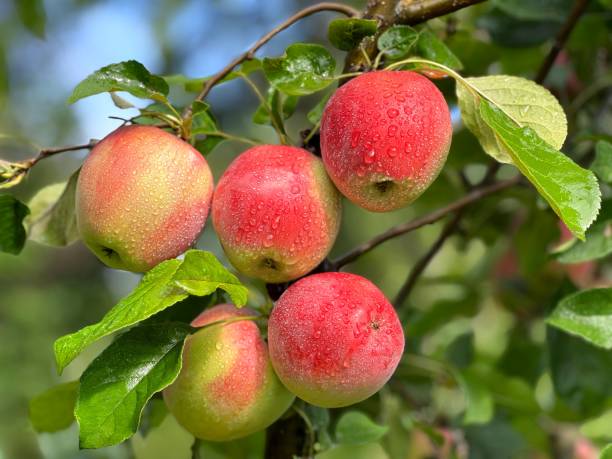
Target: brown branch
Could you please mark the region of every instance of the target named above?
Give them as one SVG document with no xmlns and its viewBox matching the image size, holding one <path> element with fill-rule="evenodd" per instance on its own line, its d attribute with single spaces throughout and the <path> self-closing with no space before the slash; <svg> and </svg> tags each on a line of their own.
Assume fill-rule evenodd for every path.
<svg viewBox="0 0 612 459">
<path fill-rule="evenodd" d="M 37 156 L 25 162 L 29 169 L 41 160 L 54 155 L 61 153 L 86 149 L 92 149 L 96 144 L 99 140 L 93 139 L 86 144 L 69 146 L 49 148 L 42 149 Z"/>
<path fill-rule="evenodd" d="M 396 18 L 395 22 L 400 24 L 411 25 L 421 23 L 433 18 L 443 16 L 472 5 L 484 2 L 485 0 L 400 0 L 397 4 L 395 11 Z"/>
<path fill-rule="evenodd" d="M 462 216 L 462 212 L 460 209 L 443 229 L 437 239 L 427 252 L 419 259 L 412 269 L 406 280 L 400 289 L 394 301 L 394 305 L 397 309 L 402 305 L 413 289 L 418 279 L 441 248 L 445 242 L 457 229 Z"/>
<path fill-rule="evenodd" d="M 538 71 L 535 81 L 540 85 L 544 82 L 553 66 L 553 65 L 568 39 L 571 33 L 588 6 L 589 0 L 577 0 L 566 21 L 559 31 L 556 37 L 553 45 Z"/>
<path fill-rule="evenodd" d="M 521 176 L 516 177 L 489 185 L 479 187 L 452 203 L 442 208 L 436 210 L 424 216 L 402 224 L 397 225 L 365 242 L 333 261 L 334 268 L 338 269 L 354 261 L 364 254 L 370 251 L 379 245 L 393 238 L 410 232 L 427 225 L 434 223 L 449 214 L 457 211 L 485 197 L 510 187 L 519 183 Z"/>
<path fill-rule="evenodd" d="M 357 17 L 360 13 L 356 9 L 344 4 L 329 2 L 323 2 L 306 8 L 296 13 L 262 37 L 251 47 L 246 51 L 234 59 L 221 70 L 206 81 L 201 92 L 197 96 L 194 101 L 203 101 L 213 87 L 218 83 L 226 76 L 237 66 L 243 62 L 254 58 L 254 54 L 265 44 L 278 34 L 300 20 L 317 12 L 326 11 L 338 12 L 350 17 Z M 187 106 L 183 114 L 183 119 L 188 118 L 191 114 L 191 106 Z"/>
<path fill-rule="evenodd" d="M 347 56 L 344 68 L 344 73 L 350 73 L 364 69 L 368 67 L 368 61 L 374 60 L 377 53 L 376 38 L 389 27 L 395 24 L 414 25 L 421 23 L 438 16 L 444 15 L 486 0 L 370 0 L 362 17 L 378 19 L 380 23 L 375 37 L 366 38 L 362 43 L 362 48 L 352 49 Z"/>
</svg>

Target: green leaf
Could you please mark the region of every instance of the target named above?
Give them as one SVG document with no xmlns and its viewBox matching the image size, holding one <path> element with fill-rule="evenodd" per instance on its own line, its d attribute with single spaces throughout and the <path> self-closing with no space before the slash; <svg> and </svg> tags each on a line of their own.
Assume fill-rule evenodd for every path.
<svg viewBox="0 0 612 459">
<path fill-rule="evenodd" d="M 307 114 L 307 118 L 313 125 L 317 125 L 320 121 L 322 117 L 323 112 L 328 101 L 332 94 L 331 92 L 323 97 Z"/>
<path fill-rule="evenodd" d="M 372 19 L 346 18 L 342 18 L 331 21 L 328 28 L 328 39 L 333 46 L 344 51 L 348 51 L 356 47 L 361 42 L 364 37 L 374 35 L 377 30 L 377 21 Z"/>
<path fill-rule="evenodd" d="M 603 140 L 599 140 L 596 145 L 596 156 L 590 167 L 601 180 L 609 184 L 612 184 L 612 143 Z"/>
<path fill-rule="evenodd" d="M 559 262 L 570 264 L 605 258 L 612 252 L 612 200 L 608 199 L 602 203 L 602 208 L 596 221 L 589 229 L 586 233 L 586 240 L 583 242 L 575 240 L 567 245 L 563 244 L 563 250 L 555 255 Z"/>
<path fill-rule="evenodd" d="M 462 79 L 463 84 L 457 84 L 457 95 L 464 123 L 479 139 L 486 153 L 501 162 L 511 163 L 511 155 L 497 142 L 494 134 L 480 116 L 480 100 L 482 96 L 500 108 L 504 113 L 521 126 L 530 127 L 546 142 L 556 149 L 560 149 L 564 142 L 567 135 L 567 120 L 563 109 L 555 97 L 545 88 L 529 80 L 515 76 L 499 75 L 480 77 Z"/>
<path fill-rule="evenodd" d="M 166 323 L 154 325 L 145 325 L 134 328 L 119 337 L 92 362 L 80 378 L 80 388 L 75 413 L 80 428 L 79 435 L 81 448 L 99 448 L 120 443 L 136 432 L 144 406 L 153 395 L 166 387 L 176 379 L 181 367 L 181 356 L 185 338 L 190 332 L 191 328 L 181 323 Z"/>
<path fill-rule="evenodd" d="M 55 341 L 54 349 L 57 368 L 60 373 L 86 346 L 103 337 L 135 324 L 151 316 L 184 299 L 189 295 L 174 284 L 173 277 L 181 265 L 181 261 L 173 259 L 161 263 L 146 274 L 134 291 L 124 298 L 105 315 L 100 322 L 83 328 L 77 332 L 62 337 Z"/>
<path fill-rule="evenodd" d="M 307 95 L 325 88 L 333 82 L 336 63 L 331 54 L 321 45 L 297 43 L 288 47 L 283 57 L 273 58 L 265 58 L 263 62 L 264 73 L 272 86 L 284 93 L 290 95 Z"/>
<path fill-rule="evenodd" d="M 205 83 L 211 78 L 210 76 L 201 78 L 189 78 L 182 75 L 172 75 L 164 78 L 170 84 L 178 84 L 183 85 L 185 90 L 188 92 L 193 92 L 198 93 L 202 90 Z M 231 72 L 218 82 L 218 85 L 250 74 L 262 68 L 262 62 L 258 59 L 254 58 L 243 63 L 238 69 Z"/>
<path fill-rule="evenodd" d="M 268 89 L 267 100 L 267 104 L 271 111 L 277 125 L 282 125 L 282 121 L 292 116 L 295 111 L 297 104 L 299 100 L 299 96 L 293 96 L 280 93 L 277 89 L 271 87 Z M 253 122 L 257 124 L 266 125 L 272 124 L 270 113 L 266 107 L 260 103 L 253 117 Z"/>
<path fill-rule="evenodd" d="M 436 36 L 433 32 L 428 29 L 422 29 L 419 34 L 417 45 L 417 50 L 418 54 L 426 58 L 444 65 L 453 69 L 461 70 L 464 66 L 454 53 L 447 47 L 445 43 Z"/>
<path fill-rule="evenodd" d="M 212 253 L 198 250 L 191 250 L 186 252 L 184 260 L 174 276 L 174 280 L 176 284 L 190 294 L 198 296 L 205 296 L 210 294 L 219 289 L 223 290 L 228 293 L 236 306 L 240 307 L 246 304 L 248 292 L 247 288 L 241 284 L 237 277 L 228 271 L 217 259 Z"/>
<path fill-rule="evenodd" d="M 17 13 L 21 21 L 29 31 L 39 38 L 44 39 L 45 37 L 46 19 L 46 15 L 44 7 L 43 0 L 14 0 Z"/>
<path fill-rule="evenodd" d="M 28 203 L 31 213 L 25 220 L 28 231 L 28 238 L 36 242 L 52 246 L 66 246 L 79 239 L 79 235 L 76 222 L 75 207 L 75 194 L 79 171 L 78 169 L 70 178 L 67 183 L 61 183 L 50 185 L 40 190 Z"/>
<path fill-rule="evenodd" d="M 602 288 L 577 292 L 562 299 L 547 320 L 547 323 L 574 335 L 579 336 L 593 344 L 606 349 L 612 349 L 612 288 Z"/>
<path fill-rule="evenodd" d="M 612 459 L 612 444 L 608 444 L 607 446 L 603 448 L 600 455 L 600 459 Z"/>
<path fill-rule="evenodd" d="M 547 344 L 551 374 L 556 395 L 568 404 L 570 408 L 579 411 L 582 417 L 591 417 L 601 413 L 612 394 L 612 385 L 610 385 L 610 377 L 612 365 L 612 352 L 595 346 L 583 339 L 550 327 L 547 330 Z"/>
<path fill-rule="evenodd" d="M 169 90 L 168 85 L 164 79 L 158 76 L 152 74 L 140 63 L 134 60 L 130 60 L 114 64 L 108 65 L 98 70 L 90 75 L 76 86 L 72 94 L 68 100 L 69 103 L 73 103 L 83 98 L 104 92 L 125 91 L 138 98 L 151 99 L 165 103 Z"/>
<path fill-rule="evenodd" d="M 31 399 L 29 403 L 29 415 L 30 421 L 37 432 L 56 432 L 68 428 L 74 421 L 74 411 L 79 385 L 79 381 L 72 381 L 55 386 Z"/>
<path fill-rule="evenodd" d="M 4 252 L 16 255 L 20 253 L 25 243 L 26 237 L 26 232 L 22 222 L 30 212 L 27 206 L 12 196 L 4 194 L 0 196 L 0 252 Z"/>
<path fill-rule="evenodd" d="M 456 373 L 457 379 L 465 395 L 467 406 L 463 420 L 464 425 L 475 424 L 486 424 L 492 419 L 494 412 L 494 406 L 492 394 L 486 386 L 480 379 L 478 375 L 467 369 Z"/>
<path fill-rule="evenodd" d="M 408 55 L 413 49 L 416 46 L 419 39 L 419 32 L 410 26 L 401 25 L 397 25 L 389 28 L 381 34 L 377 41 L 377 46 L 380 51 L 391 59 L 394 60 L 400 59 Z"/>
<path fill-rule="evenodd" d="M 338 443 L 355 445 L 358 444 L 364 444 L 374 442 L 381 438 L 388 432 L 388 426 L 382 426 L 373 422 L 368 416 L 363 413 L 356 411 L 350 411 L 343 414 L 336 425 L 336 439 Z"/>
<path fill-rule="evenodd" d="M 216 146 L 226 139 L 219 133 L 216 120 L 212 113 L 208 104 L 200 101 L 194 101 L 192 107 L 191 136 L 204 135 L 204 138 L 198 138 L 195 143 L 195 148 L 204 155 L 210 154 Z"/>
<path fill-rule="evenodd" d="M 586 230 L 595 219 L 600 206 L 601 196 L 597 180 L 592 172 L 581 168 L 570 159 L 541 139 L 531 127 L 519 127 L 503 111 L 484 99 L 480 105 L 480 113 L 484 122 L 494 131 L 496 140 L 511 157 L 512 161 L 531 182 L 575 236 L 584 240 Z"/>
</svg>

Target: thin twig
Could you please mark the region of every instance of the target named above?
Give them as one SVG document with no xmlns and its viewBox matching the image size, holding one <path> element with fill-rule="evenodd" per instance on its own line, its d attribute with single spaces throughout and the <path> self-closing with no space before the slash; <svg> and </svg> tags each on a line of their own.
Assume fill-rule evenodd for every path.
<svg viewBox="0 0 612 459">
<path fill-rule="evenodd" d="M 80 145 L 67 146 L 41 149 L 37 156 L 26 162 L 30 168 L 41 160 L 54 155 L 65 152 L 82 150 L 85 149 L 92 149 L 99 141 L 95 139 L 91 139 L 89 143 Z"/>
<path fill-rule="evenodd" d="M 407 25 L 412 25 L 420 23 L 436 17 L 443 16 L 472 5 L 484 2 L 485 0 L 454 0 L 450 1 L 446 0 L 400 0 L 397 4 L 395 11 L 396 17 L 396 22 Z"/>
<path fill-rule="evenodd" d="M 265 44 L 278 34 L 300 20 L 317 12 L 326 11 L 338 12 L 350 17 L 354 17 L 360 15 L 359 11 L 347 5 L 330 2 L 323 2 L 306 8 L 296 13 L 292 16 L 259 39 L 253 46 L 233 60 L 221 70 L 206 81 L 202 90 L 195 99 L 195 101 L 203 101 L 212 88 L 233 70 L 237 66 L 243 62 L 254 58 L 254 54 Z M 191 106 L 187 106 L 183 114 L 183 118 L 188 118 L 191 114 Z"/>
<path fill-rule="evenodd" d="M 589 0 L 577 0 L 565 23 L 559 31 L 552 47 L 541 66 L 534 81 L 540 84 L 544 82 L 559 54 L 563 48 L 578 21 L 588 6 Z"/>
<path fill-rule="evenodd" d="M 415 230 L 424 226 L 434 223 L 449 214 L 457 211 L 485 197 L 498 192 L 519 183 L 521 176 L 516 175 L 514 178 L 477 188 L 454 202 L 442 208 L 436 210 L 426 215 L 402 224 L 397 225 L 382 233 L 368 241 L 361 244 L 337 259 L 333 261 L 334 268 L 338 269 L 354 261 L 361 256 L 383 243 L 391 239 Z"/>
<path fill-rule="evenodd" d="M 442 247 L 444 243 L 455 231 L 458 227 L 463 212 L 459 210 L 443 229 L 435 242 L 423 256 L 419 259 L 410 272 L 406 280 L 399 290 L 394 302 L 394 306 L 398 308 L 402 305 L 413 289 L 418 279 L 425 270 L 431 261 Z"/>
</svg>

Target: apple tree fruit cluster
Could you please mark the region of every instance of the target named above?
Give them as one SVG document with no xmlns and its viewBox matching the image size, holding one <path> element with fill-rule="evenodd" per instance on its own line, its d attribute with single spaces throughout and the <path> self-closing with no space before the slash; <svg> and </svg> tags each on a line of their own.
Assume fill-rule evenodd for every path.
<svg viewBox="0 0 612 459">
<path fill-rule="evenodd" d="M 145 273 L 139 286 L 96 323 L 56 340 L 54 350 L 60 372 L 87 346 L 105 336 L 118 334 L 116 340 L 87 368 L 80 380 L 73 413 L 79 423 L 81 447 L 97 448 L 122 442 L 136 431 L 144 405 L 158 392 L 179 423 L 196 437 L 217 442 L 236 439 L 264 429 L 281 418 L 297 399 L 322 408 L 346 407 L 369 398 L 386 384 L 404 357 L 404 330 L 410 329 L 378 287 L 365 278 L 342 270 L 347 263 L 388 239 L 457 212 L 478 199 L 514 185 L 530 183 L 562 221 L 573 238 L 581 239 L 599 214 L 601 196 L 596 176 L 559 151 L 568 132 L 565 114 L 555 97 L 540 84 L 515 76 L 461 77 L 461 63 L 428 27 L 393 26 L 374 19 L 354 17 L 332 21 L 329 40 L 339 49 L 364 52 L 375 44 L 374 59 L 348 73 L 337 74 L 334 59 L 324 46 L 299 43 L 289 46 L 283 56 L 258 60 L 253 54 L 274 32 L 215 76 L 202 79 L 156 76 L 134 60 L 108 65 L 89 76 L 74 89 L 70 102 L 107 91 L 120 108 L 135 108 L 116 93 L 123 91 L 153 102 L 102 140 L 64 149 L 46 149 L 30 161 L 0 164 L 2 187 L 17 186 L 44 157 L 79 148 L 92 150 L 45 215 L 54 222 L 43 225 L 43 236 L 63 246 L 79 238 L 109 268 Z M 340 229 L 343 198 L 371 212 L 390 212 L 410 205 L 432 184 L 446 163 L 453 133 L 449 107 L 435 80 L 454 79 L 461 119 L 495 161 L 514 165 L 517 172 L 507 181 L 495 181 L 496 165 L 466 197 L 416 223 L 396 228 L 335 261 L 328 258 Z M 205 99 L 212 86 L 237 78 L 243 79 L 262 101 L 255 121 L 274 127 L 280 143 L 266 144 L 222 131 Z M 281 294 L 270 298 L 268 308 L 247 308 L 249 289 L 211 253 L 193 248 L 209 217 L 227 258 L 242 279 L 255 278 Z M 22 221 L 30 210 L 14 197 L 0 196 L 0 209 L 7 226 L 2 241 L 3 251 L 18 253 L 25 240 Z M 341 83 L 308 114 L 313 125 L 294 143 L 283 124 L 300 97 L 320 91 Z M 224 139 L 249 144 L 215 183 L 205 156 Z M 169 83 L 202 90 L 191 104 L 178 109 L 168 99 Z M 197 317 L 184 321 L 174 316 L 172 307 L 201 296 Z M 266 98 L 250 77 L 262 71 L 271 87 Z M 306 13 L 329 9 L 353 16 L 352 8 L 323 3 Z M 571 330 L 560 311 L 556 326 Z M 286 26 L 307 14 L 299 12 Z"/>
</svg>

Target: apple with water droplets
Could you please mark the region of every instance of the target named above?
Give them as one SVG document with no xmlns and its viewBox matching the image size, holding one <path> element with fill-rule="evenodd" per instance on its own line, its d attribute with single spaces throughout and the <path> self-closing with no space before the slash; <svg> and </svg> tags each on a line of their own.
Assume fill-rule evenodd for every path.
<svg viewBox="0 0 612 459">
<path fill-rule="evenodd" d="M 162 261 L 178 256 L 191 246 L 203 228 L 210 208 L 213 190 L 213 178 L 209 167 L 202 155 L 189 144 L 170 133 L 155 127 L 134 125 L 119 128 L 95 145 L 79 173 L 76 192 L 76 214 L 78 228 L 82 239 L 98 258 L 110 267 L 137 272 L 147 271 Z"/>
<path fill-rule="evenodd" d="M 363 400 L 374 394 L 389 380 L 400 360 L 404 347 L 403 330 L 396 312 L 384 295 L 375 285 L 363 277 L 351 273 L 329 272 L 304 277 L 289 287 L 281 296 L 275 305 L 268 322 L 268 340 L 271 360 L 278 376 L 285 386 L 300 398 L 314 405 L 331 408 L 350 405 Z"/>
<path fill-rule="evenodd" d="M 324 164 L 331 178 L 341 193 L 358 205 L 371 211 L 382 212 L 394 210 L 405 206 L 413 201 L 434 181 L 445 162 L 451 144 L 452 128 L 448 107 L 442 94 L 430 80 L 418 73 L 407 71 L 375 71 L 363 74 L 351 80 L 339 88 L 329 100 L 323 113 L 321 125 L 321 147 Z"/>
<path fill-rule="evenodd" d="M 229 261 L 242 273 L 272 283 L 280 283 L 300 277 L 315 268 L 326 256 L 332 247 L 338 232 L 341 216 L 340 195 L 327 175 L 321 160 L 304 149 L 278 145 L 261 145 L 247 150 L 236 158 L 221 177 L 214 193 L 212 208 L 213 225 Z"/>
<path fill-rule="evenodd" d="M 169 410 L 183 427 L 198 438 L 213 441 L 228 441 L 265 429 L 282 415 L 290 406 L 295 397 L 279 381 L 270 363 L 267 347 L 253 318 L 257 313 L 248 309 L 239 309 L 232 305 L 224 304 L 207 309 L 192 322 L 193 327 L 204 327 L 187 338 L 184 347 L 182 368 L 177 378 L 162 394 Z"/>
</svg>

